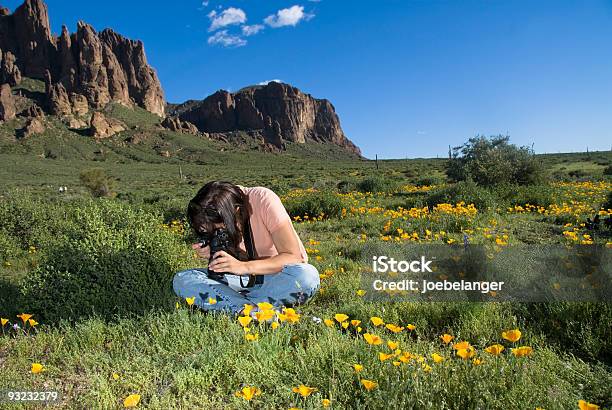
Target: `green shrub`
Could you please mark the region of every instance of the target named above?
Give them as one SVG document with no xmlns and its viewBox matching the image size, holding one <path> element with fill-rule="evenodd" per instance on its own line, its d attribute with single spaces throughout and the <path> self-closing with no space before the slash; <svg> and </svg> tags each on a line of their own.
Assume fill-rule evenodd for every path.
<svg viewBox="0 0 612 410">
<path fill-rule="evenodd" d="M 453 181 L 461 181 L 472 180 L 479 185 L 489 187 L 499 184 L 508 183 L 522 185 L 528 185 L 537 183 L 543 179 L 543 170 L 541 161 L 536 158 L 532 150 L 527 147 L 518 147 L 513 144 L 509 144 L 509 136 L 498 136 L 487 138 L 479 136 L 468 140 L 468 142 L 459 147 L 454 147 L 451 159 L 448 161 L 446 171 L 449 178 Z"/>
<path fill-rule="evenodd" d="M 374 193 L 383 192 L 390 192 L 396 189 L 399 186 L 396 182 L 381 176 L 377 176 L 375 177 L 371 177 L 364 179 L 357 183 L 356 187 L 358 191 L 363 192 L 370 192 Z"/>
<path fill-rule="evenodd" d="M 568 173 L 569 176 L 575 179 L 581 179 L 585 178 L 589 176 L 589 173 L 583 170 L 579 169 L 577 170 L 573 170 L 569 172 Z"/>
<path fill-rule="evenodd" d="M 612 209 L 612 191 L 610 191 L 607 196 L 607 199 L 606 202 L 601 206 L 605 209 Z"/>
<path fill-rule="evenodd" d="M 165 193 L 163 194 L 158 194 L 150 195 L 144 198 L 143 201 L 145 205 L 145 209 L 149 210 L 153 213 L 162 215 L 164 221 L 168 222 L 172 220 L 176 220 L 185 219 L 186 215 L 186 209 L 189 198 L 179 197 Z"/>
<path fill-rule="evenodd" d="M 6 198 L 0 201 L 0 219 L 2 223 L 0 230 L 12 238 L 16 247 L 22 249 L 26 249 L 32 245 L 38 248 L 46 248 L 59 239 L 72 223 L 69 216 L 72 211 L 72 207 L 60 202 L 50 199 L 42 200 L 19 191 L 15 191 L 6 195 Z"/>
<path fill-rule="evenodd" d="M 612 164 L 610 165 L 609 165 L 603 170 L 603 174 L 606 175 L 612 175 Z"/>
<path fill-rule="evenodd" d="M 185 247 L 176 235 L 161 227 L 159 218 L 119 203 L 91 201 L 87 207 L 78 208 L 74 215 L 74 226 L 66 234 L 66 238 L 48 251 L 40 266 L 25 279 L 22 285 L 22 308 L 37 314 L 49 321 L 57 321 L 61 319 L 74 319 L 96 313 L 106 318 L 116 314 L 141 313 L 155 306 L 171 306 L 172 297 L 171 282 L 174 273 L 181 269 L 181 255 L 186 253 Z"/>
<path fill-rule="evenodd" d="M 90 192 L 94 197 L 111 197 L 115 195 L 114 190 L 115 181 L 107 175 L 104 169 L 97 168 L 81 171 L 80 178 L 81 182 Z"/>
<path fill-rule="evenodd" d="M 444 183 L 443 179 L 437 176 L 426 176 L 418 179 L 415 184 L 417 186 L 434 186 L 441 185 Z"/>
<path fill-rule="evenodd" d="M 612 329 L 609 325 L 609 319 L 612 314 L 612 305 L 608 303 L 565 302 L 545 303 L 519 304 L 514 305 L 516 314 L 524 318 L 529 326 L 533 326 L 539 329 L 547 338 L 549 343 L 557 345 L 559 349 L 571 351 L 584 359 L 591 360 L 595 359 L 604 362 L 609 362 L 612 358 Z"/>
<path fill-rule="evenodd" d="M 528 204 L 546 207 L 557 202 L 559 194 L 553 186 L 549 185 L 539 185 L 521 186 L 513 184 L 503 184 L 490 189 L 497 199 L 499 204 L 506 206 L 523 205 Z"/>
<path fill-rule="evenodd" d="M 342 180 L 337 184 L 336 189 L 337 187 L 338 192 L 345 194 L 350 192 L 355 188 L 354 183 L 350 182 L 351 181 Z"/>
<path fill-rule="evenodd" d="M 494 195 L 488 190 L 477 185 L 473 182 L 460 182 L 455 184 L 444 187 L 431 191 L 426 200 L 426 203 L 429 208 L 441 203 L 448 203 L 455 204 L 459 202 L 463 202 L 467 204 L 474 204 L 478 210 L 486 210 L 496 208 L 496 201 Z"/>
<path fill-rule="evenodd" d="M 0 262 L 6 261 L 18 255 L 20 250 L 16 243 L 15 238 L 11 237 L 6 233 L 0 230 Z"/>
<path fill-rule="evenodd" d="M 326 217 L 337 217 L 341 215 L 342 209 L 344 206 L 343 200 L 335 193 L 327 191 L 316 191 L 312 192 L 308 192 L 300 196 L 288 199 L 284 201 L 284 205 L 288 213 L 292 217 L 307 215 L 311 217 L 318 216 L 322 214 Z"/>
</svg>

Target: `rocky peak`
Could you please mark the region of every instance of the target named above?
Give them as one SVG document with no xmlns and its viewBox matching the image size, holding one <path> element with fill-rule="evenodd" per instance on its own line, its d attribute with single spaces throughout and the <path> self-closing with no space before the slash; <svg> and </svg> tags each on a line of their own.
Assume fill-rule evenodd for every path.
<svg viewBox="0 0 612 410">
<path fill-rule="evenodd" d="M 16 9 L 12 16 L 13 20 L 14 34 L 15 43 L 14 49 L 19 51 L 16 54 L 21 65 L 23 75 L 36 78 L 42 78 L 50 66 L 54 47 L 54 43 L 51 35 L 47 7 L 45 3 L 41 0 L 26 0 L 23 4 Z"/>
<path fill-rule="evenodd" d="M 9 120 L 15 117 L 16 111 L 15 102 L 11 90 L 10 86 L 7 84 L 2 84 L 0 87 L 0 122 Z"/>
<path fill-rule="evenodd" d="M 11 15 L 7 9 L 0 14 L 0 49 L 4 51 L 5 56 L 11 53 L 13 66 L 25 76 L 46 80 L 53 86 L 61 83 L 67 95 L 76 94 L 85 97 L 91 109 L 99 109 L 111 102 L 115 102 L 130 106 L 135 104 L 160 116 L 164 116 L 165 103 L 162 89 L 155 71 L 148 65 L 142 42 L 130 40 L 108 29 L 98 33 L 88 23 L 78 22 L 77 32 L 71 35 L 65 26 L 59 37 L 51 37 L 47 8 L 43 0 L 27 0 Z M 0 77 L 8 77 L 7 69 L 0 65 Z M 49 107 L 57 106 L 59 102 L 49 99 Z M 64 94 L 60 89 L 59 93 L 50 93 L 49 98 Z M 48 90 L 60 88 L 48 86 Z M 50 79 L 45 75 L 50 72 Z"/>
<path fill-rule="evenodd" d="M 271 82 L 266 85 L 245 88 L 235 93 L 220 90 L 198 103 L 191 102 L 184 106 L 178 106 L 174 110 L 181 120 L 188 121 L 196 125 L 200 131 L 210 133 L 221 133 L 235 131 L 260 131 L 265 142 L 280 149 L 284 149 L 284 141 L 299 143 L 314 141 L 334 144 L 360 156 L 360 150 L 344 135 L 337 115 L 333 106 L 328 100 L 315 98 L 290 85 L 276 82 Z"/>
<path fill-rule="evenodd" d="M 109 48 L 115 56 L 124 75 L 127 82 L 127 89 L 130 97 L 134 99 L 138 105 L 153 113 L 163 116 L 165 111 L 165 103 L 163 91 L 156 73 L 149 65 L 144 50 L 144 46 L 142 42 L 128 39 L 110 29 L 106 29 L 98 35 L 101 39 Z"/>
</svg>

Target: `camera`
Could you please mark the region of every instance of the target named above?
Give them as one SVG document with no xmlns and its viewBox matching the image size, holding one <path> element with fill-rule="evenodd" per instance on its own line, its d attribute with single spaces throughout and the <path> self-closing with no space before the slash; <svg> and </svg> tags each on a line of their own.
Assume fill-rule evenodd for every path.
<svg viewBox="0 0 612 410">
<path fill-rule="evenodd" d="M 210 251 L 209 266 L 212 261 L 214 254 L 219 251 L 224 251 L 234 256 L 232 250 L 234 247 L 231 237 L 226 229 L 222 228 L 216 228 L 212 234 L 205 234 L 200 236 L 199 240 L 201 247 L 210 246 Z M 208 272 L 208 276 L 213 279 L 219 279 L 223 277 L 223 273 L 213 271 L 209 267 Z"/>
</svg>

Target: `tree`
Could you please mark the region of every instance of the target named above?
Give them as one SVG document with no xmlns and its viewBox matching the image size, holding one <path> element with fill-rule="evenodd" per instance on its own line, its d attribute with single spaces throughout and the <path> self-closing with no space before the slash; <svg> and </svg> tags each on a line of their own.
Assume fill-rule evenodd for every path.
<svg viewBox="0 0 612 410">
<path fill-rule="evenodd" d="M 114 180 L 106 174 L 104 170 L 100 168 L 95 168 L 91 169 L 85 170 L 80 173 L 81 183 L 89 190 L 94 197 L 112 197 L 116 194 L 113 192 L 114 186 Z"/>
<path fill-rule="evenodd" d="M 509 143 L 510 136 L 499 135 L 490 137 L 478 136 L 470 139 L 461 146 L 453 148 L 452 155 L 447 164 L 446 169 L 447 176 L 453 181 L 473 181 L 480 186 L 491 186 L 506 183 L 525 185 L 535 184 L 542 179 L 542 166 L 535 156 L 533 150 L 525 146 L 519 147 Z"/>
</svg>

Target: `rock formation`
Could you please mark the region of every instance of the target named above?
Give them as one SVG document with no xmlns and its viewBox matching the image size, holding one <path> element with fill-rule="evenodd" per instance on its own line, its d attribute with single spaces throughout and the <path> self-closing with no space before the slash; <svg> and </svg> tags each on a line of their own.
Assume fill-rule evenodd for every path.
<svg viewBox="0 0 612 410">
<path fill-rule="evenodd" d="M 0 10 L 0 49 L 3 57 L 0 66 L 0 81 L 12 83 L 18 82 L 22 75 L 47 81 L 47 88 L 50 112 L 65 114 L 76 111 L 67 107 L 77 101 L 77 112 L 89 111 L 84 109 L 83 102 L 87 102 L 88 108 L 100 109 L 110 102 L 115 102 L 130 106 L 135 104 L 160 116 L 164 116 L 165 103 L 162 89 L 155 71 L 148 65 L 142 42 L 130 40 L 108 29 L 98 33 L 88 24 L 79 21 L 76 33 L 70 34 L 64 26 L 60 37 L 51 36 L 47 7 L 42 0 L 27 0 L 11 14 L 5 9 Z"/>
<path fill-rule="evenodd" d="M 0 6 L 0 82 L 3 86 L 0 96 L 0 120 L 11 119 L 18 111 L 22 117 L 34 101 L 39 108 L 33 108 L 28 125 L 28 135 L 44 130 L 43 116 L 38 115 L 41 106 L 49 114 L 57 116 L 71 128 L 88 128 L 94 138 L 106 138 L 126 129 L 126 125 L 99 112 L 110 103 L 141 107 L 164 118 L 166 109 L 163 92 L 157 74 L 148 64 L 142 42 L 128 39 L 107 28 L 99 33 L 88 23 L 78 22 L 76 33 L 72 33 L 64 26 L 59 36 L 51 35 L 47 6 L 42 0 L 27 0 L 12 13 L 7 9 Z M 312 142 L 333 144 L 359 156 L 361 151 L 344 134 L 333 105 L 327 100 L 314 98 L 287 84 L 271 82 L 263 86 L 248 87 L 236 93 L 219 91 L 202 101 L 192 101 L 174 107 L 161 126 L 177 132 L 195 134 L 249 146 L 253 139 L 266 150 L 284 150 L 287 141 L 301 144 Z M 10 85 L 14 86 L 22 81 L 23 76 L 45 81 L 45 93 L 23 93 L 20 97 L 11 95 Z"/>
<path fill-rule="evenodd" d="M 334 144 L 360 156 L 360 150 L 343 134 L 338 117 L 332 104 L 327 100 L 314 98 L 287 84 L 271 82 L 266 85 L 245 88 L 236 93 L 232 93 L 222 90 L 215 93 L 198 103 L 191 102 L 175 107 L 173 111 L 182 120 L 195 124 L 200 131 L 211 133 L 221 133 L 239 130 L 246 131 L 258 130 L 262 132 L 265 142 L 281 149 L 284 141 L 303 143 L 314 141 Z"/>
<path fill-rule="evenodd" d="M 6 121 L 12 119 L 16 116 L 16 111 L 15 102 L 12 94 L 10 85 L 5 83 L 0 86 L 0 121 Z"/>
<path fill-rule="evenodd" d="M 177 117 L 167 117 L 162 121 L 161 125 L 165 128 L 175 132 L 185 133 L 190 134 L 197 135 L 199 132 L 198 128 L 193 124 L 187 121 L 182 121 Z"/>
<path fill-rule="evenodd" d="M 101 139 L 110 137 L 114 135 L 119 132 L 124 131 L 126 128 L 124 124 L 117 120 L 112 118 L 108 118 L 102 113 L 97 111 L 92 114 L 90 122 L 90 135 L 96 139 Z"/>
<path fill-rule="evenodd" d="M 19 69 L 16 64 L 16 59 L 14 55 L 9 51 L 3 53 L 0 48 L 0 83 L 7 83 L 13 86 L 20 84 L 22 78 L 21 73 Z"/>
<path fill-rule="evenodd" d="M 44 113 L 41 107 L 40 107 L 36 104 L 32 104 L 26 109 L 22 111 L 19 115 L 23 117 L 32 118 L 38 117 L 39 118 L 44 119 L 45 117 Z"/>
<path fill-rule="evenodd" d="M 31 136 L 43 133 L 46 129 L 43 123 L 39 117 L 29 118 L 26 124 L 22 131 L 22 138 L 27 138 Z"/>
</svg>

